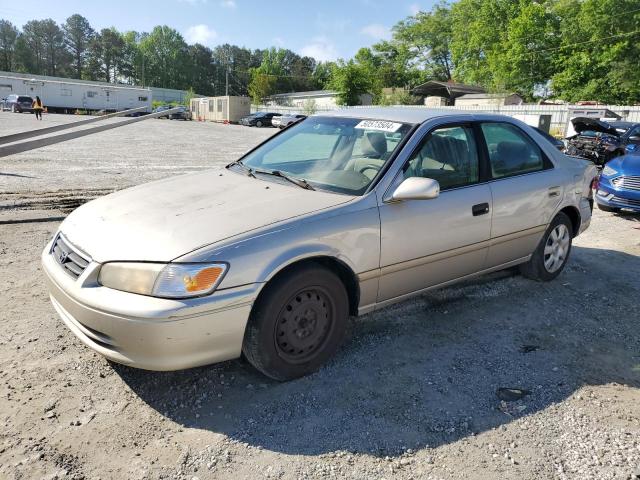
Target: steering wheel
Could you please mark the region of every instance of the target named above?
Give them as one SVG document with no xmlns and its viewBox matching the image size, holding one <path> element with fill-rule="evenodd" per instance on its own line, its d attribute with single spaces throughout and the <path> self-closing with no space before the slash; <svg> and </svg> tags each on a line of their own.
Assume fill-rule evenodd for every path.
<svg viewBox="0 0 640 480">
<path fill-rule="evenodd" d="M 372 164 L 368 164 L 358 169 L 358 173 L 367 176 L 363 173 L 368 170 L 372 170 L 377 174 L 381 168 L 381 166 L 379 166 Z"/>
</svg>

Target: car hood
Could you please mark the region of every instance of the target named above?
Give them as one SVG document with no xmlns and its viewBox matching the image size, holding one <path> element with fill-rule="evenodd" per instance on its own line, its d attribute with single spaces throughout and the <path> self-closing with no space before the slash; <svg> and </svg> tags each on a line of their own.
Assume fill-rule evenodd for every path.
<svg viewBox="0 0 640 480">
<path fill-rule="evenodd" d="M 153 182 L 117 192 L 92 201 L 78 208 L 66 218 L 60 229 L 69 241 L 97 262 L 114 261 L 170 261 L 199 248 L 271 224 L 348 202 L 355 197 L 319 191 L 306 190 L 293 185 L 252 178 L 222 169 L 216 169 Z"/>
<path fill-rule="evenodd" d="M 620 134 L 615 128 L 608 123 L 604 121 L 598 119 L 586 117 L 576 117 L 571 120 L 575 131 L 579 134 L 585 131 L 592 131 L 605 133 L 611 135 L 618 137 Z"/>
<path fill-rule="evenodd" d="M 640 155 L 632 155 L 628 154 L 613 159 L 606 164 L 622 175 L 633 176 L 640 176 Z"/>
</svg>

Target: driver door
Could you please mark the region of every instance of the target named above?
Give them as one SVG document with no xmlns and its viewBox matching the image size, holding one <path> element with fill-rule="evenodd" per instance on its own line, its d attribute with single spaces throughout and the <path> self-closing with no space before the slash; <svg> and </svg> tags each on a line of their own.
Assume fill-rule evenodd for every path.
<svg viewBox="0 0 640 480">
<path fill-rule="evenodd" d="M 471 124 L 450 124 L 436 127 L 428 133 L 406 162 L 391 188 L 396 187 L 404 179 L 415 176 L 432 178 L 440 182 L 441 192 L 437 198 L 429 200 L 383 201 L 379 206 L 381 225 L 381 274 L 379 288 L 378 302 L 382 302 L 450 281 L 482 270 L 485 266 L 490 236 L 492 200 L 489 186 L 482 182 L 485 174 L 476 140 L 474 129 Z"/>
</svg>

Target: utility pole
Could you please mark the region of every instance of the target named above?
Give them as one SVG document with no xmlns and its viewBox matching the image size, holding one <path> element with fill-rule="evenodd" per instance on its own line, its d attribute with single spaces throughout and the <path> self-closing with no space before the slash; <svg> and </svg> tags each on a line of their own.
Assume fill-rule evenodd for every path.
<svg viewBox="0 0 640 480">
<path fill-rule="evenodd" d="M 226 75 L 225 92 L 225 96 L 228 96 L 229 94 L 229 68 L 227 64 Z"/>
</svg>

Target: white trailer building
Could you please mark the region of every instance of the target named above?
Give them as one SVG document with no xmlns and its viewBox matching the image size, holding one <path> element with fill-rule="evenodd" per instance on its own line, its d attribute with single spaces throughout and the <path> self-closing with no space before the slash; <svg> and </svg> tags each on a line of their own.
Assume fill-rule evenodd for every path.
<svg viewBox="0 0 640 480">
<path fill-rule="evenodd" d="M 11 94 L 26 95 L 33 97 L 39 96 L 46 108 L 50 111 L 57 111 L 69 113 L 78 109 L 93 110 L 117 111 L 140 107 L 147 107 L 147 111 L 151 113 L 152 94 L 150 89 L 138 87 L 98 82 L 6 72 L 0 72 L 0 100 Z"/>
</svg>

